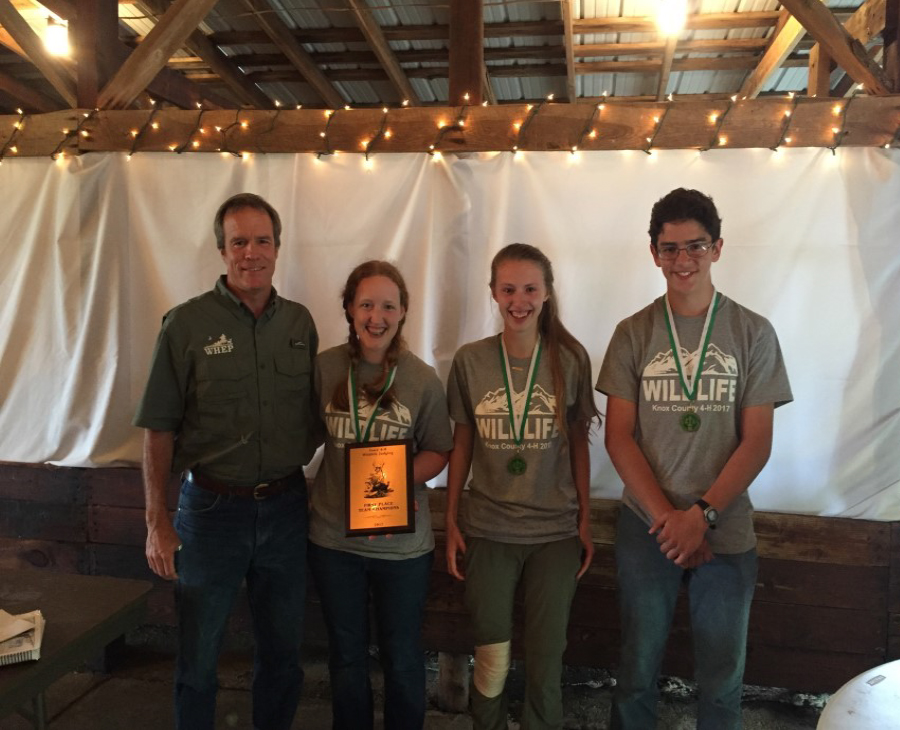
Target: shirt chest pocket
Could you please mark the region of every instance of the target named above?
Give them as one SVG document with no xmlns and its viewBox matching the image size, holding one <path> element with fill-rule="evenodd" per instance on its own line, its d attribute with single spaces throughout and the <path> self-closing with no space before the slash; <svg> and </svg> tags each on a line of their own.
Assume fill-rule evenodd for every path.
<svg viewBox="0 0 900 730">
<path fill-rule="evenodd" d="M 247 365 L 234 358 L 226 356 L 213 356 L 201 361 L 197 367 L 197 399 L 199 415 L 204 426 L 214 431 L 221 431 L 225 423 L 235 424 L 247 416 L 251 371 Z"/>
<path fill-rule="evenodd" d="M 281 426 L 288 429 L 298 429 L 309 417 L 310 411 L 309 400 L 311 392 L 311 363 L 306 353 L 289 353 L 276 356 L 274 361 L 275 369 L 276 412 Z"/>
</svg>

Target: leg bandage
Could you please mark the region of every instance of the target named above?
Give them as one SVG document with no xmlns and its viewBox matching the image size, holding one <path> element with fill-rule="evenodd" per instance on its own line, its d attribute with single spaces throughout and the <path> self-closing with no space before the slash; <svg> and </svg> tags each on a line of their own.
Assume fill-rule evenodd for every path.
<svg viewBox="0 0 900 730">
<path fill-rule="evenodd" d="M 510 668 L 511 646 L 510 641 L 479 646 L 475 647 L 474 685 L 480 694 L 487 698 L 492 698 L 501 694 Z"/>
</svg>

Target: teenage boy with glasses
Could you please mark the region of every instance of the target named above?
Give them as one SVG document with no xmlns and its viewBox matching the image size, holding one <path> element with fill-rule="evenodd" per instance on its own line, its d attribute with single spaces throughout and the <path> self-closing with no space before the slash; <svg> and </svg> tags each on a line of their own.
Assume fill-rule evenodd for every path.
<svg viewBox="0 0 900 730">
<path fill-rule="evenodd" d="M 653 206 L 650 225 L 650 253 L 666 279 L 666 294 L 619 324 L 607 350 L 596 387 L 608 396 L 605 446 L 625 486 L 617 531 L 616 553 L 623 642 L 611 727 L 626 730 L 645 730 L 656 726 L 657 678 L 681 582 L 687 582 L 699 697 L 698 729 L 729 730 L 741 727 L 741 694 L 749 613 L 758 565 L 748 488 L 770 457 L 774 408 L 793 400 L 776 335 L 769 322 L 714 290 L 710 268 L 722 256 L 721 221 L 712 199 L 696 190 L 676 189 Z"/>
</svg>

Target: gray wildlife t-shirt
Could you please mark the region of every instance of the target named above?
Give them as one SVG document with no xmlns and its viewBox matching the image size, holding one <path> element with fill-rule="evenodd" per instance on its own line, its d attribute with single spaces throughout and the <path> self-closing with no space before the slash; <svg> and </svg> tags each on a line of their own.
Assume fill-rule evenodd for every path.
<svg viewBox="0 0 900 730">
<path fill-rule="evenodd" d="M 512 543 L 541 543 L 577 536 L 578 505 L 566 439 L 560 435 L 555 416 L 558 403 L 554 390 L 549 357 L 543 356 L 537 371 L 521 449 L 515 444 L 499 351 L 499 334 L 463 346 L 455 355 L 448 383 L 448 395 L 451 419 L 475 429 L 469 497 L 461 510 L 460 525 L 465 535 Z M 569 417 L 579 398 L 592 398 L 589 368 L 579 369 L 574 355 L 562 349 L 566 389 L 562 406 Z M 526 396 L 529 359 L 510 358 L 513 398 L 521 402 Z M 518 476 L 510 473 L 507 464 L 520 451 L 527 470 Z"/>
<path fill-rule="evenodd" d="M 619 323 L 610 342 L 595 389 L 638 404 L 635 438 L 667 498 L 680 510 L 688 507 L 708 490 L 739 444 L 741 409 L 766 404 L 782 405 L 793 400 L 776 333 L 768 320 L 720 294 L 715 319 L 693 404 L 684 395 L 665 321 L 664 297 Z M 726 554 L 743 552 L 756 546 L 750 497 L 745 490 L 720 515 L 717 528 L 706 533 L 712 551 Z M 674 316 L 687 372 L 692 374 L 700 357 L 700 339 L 706 315 L 692 317 Z M 701 422 L 694 432 L 682 429 L 681 417 L 693 407 Z M 626 487 L 622 500 L 649 524 L 649 517 Z"/>
<path fill-rule="evenodd" d="M 415 514 L 416 529 L 413 533 L 374 537 L 358 536 L 346 537 L 345 532 L 345 472 L 344 449 L 347 443 L 356 442 L 356 437 L 349 412 L 335 408 L 330 401 L 337 385 L 346 386 L 350 364 L 347 345 L 341 345 L 319 354 L 315 361 L 315 389 L 320 414 L 327 431 L 322 465 L 310 491 L 311 506 L 309 536 L 312 542 L 322 547 L 383 559 L 401 559 L 417 557 L 432 550 L 434 546 L 428 498 L 423 484 L 416 485 L 417 510 Z M 414 454 L 420 451 L 448 452 L 452 447 L 452 436 L 444 392 L 439 378 L 433 368 L 408 351 L 400 354 L 394 385 L 394 401 L 387 407 L 378 407 L 369 438 L 370 442 L 412 438 Z M 357 375 L 359 384 L 374 382 L 380 377 L 381 366 L 360 361 Z M 372 411 L 371 405 L 361 398 L 360 421 L 367 419 Z"/>
</svg>

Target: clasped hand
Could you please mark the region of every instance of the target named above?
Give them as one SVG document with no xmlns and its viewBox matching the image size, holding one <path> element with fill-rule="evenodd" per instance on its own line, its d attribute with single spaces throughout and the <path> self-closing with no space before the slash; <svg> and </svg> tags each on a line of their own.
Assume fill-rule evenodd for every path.
<svg viewBox="0 0 900 730">
<path fill-rule="evenodd" d="M 674 509 L 661 514 L 650 527 L 649 534 L 655 534 L 662 553 L 681 568 L 696 568 L 712 559 L 712 553 L 705 538 L 707 526 L 701 515 L 692 508 L 688 510 Z"/>
</svg>

